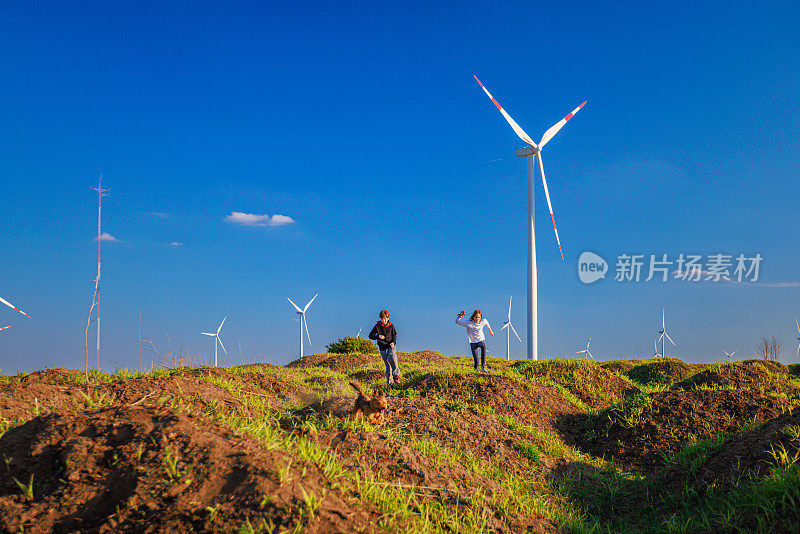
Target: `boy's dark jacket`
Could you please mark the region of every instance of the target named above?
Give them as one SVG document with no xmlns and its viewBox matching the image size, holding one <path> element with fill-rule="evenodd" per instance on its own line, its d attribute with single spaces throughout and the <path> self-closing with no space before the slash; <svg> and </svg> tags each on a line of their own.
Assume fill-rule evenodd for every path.
<svg viewBox="0 0 800 534">
<path fill-rule="evenodd" d="M 382 322 L 378 321 L 369 334 L 369 338 L 377 341 L 379 349 L 383 350 L 388 349 L 391 343 L 396 343 L 397 334 L 394 325 L 389 321 L 385 326 Z M 383 335 L 385 339 L 379 339 L 378 335 Z"/>
</svg>

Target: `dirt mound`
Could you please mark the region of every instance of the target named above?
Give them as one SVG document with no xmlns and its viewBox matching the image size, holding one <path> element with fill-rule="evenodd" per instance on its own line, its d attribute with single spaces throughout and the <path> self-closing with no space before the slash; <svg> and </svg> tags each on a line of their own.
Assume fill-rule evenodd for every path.
<svg viewBox="0 0 800 534">
<path fill-rule="evenodd" d="M 745 390 L 762 394 L 786 394 L 791 395 L 799 389 L 789 381 L 788 368 L 775 363 L 756 360 L 750 360 L 743 362 L 726 363 L 715 365 L 675 384 L 672 389 L 689 390 L 705 388 L 714 389 L 730 389 Z"/>
<path fill-rule="evenodd" d="M 483 512 L 485 519 L 473 525 L 474 529 L 498 532 L 558 532 L 547 520 L 535 514 L 505 514 L 496 506 L 495 501 L 509 498 L 509 493 L 502 485 L 471 470 L 456 461 L 445 465 L 426 454 L 410 446 L 391 441 L 385 433 L 359 430 L 322 431 L 315 434 L 315 439 L 321 444 L 335 451 L 344 461 L 346 470 L 363 472 L 390 487 L 418 487 L 415 498 L 423 502 L 457 509 L 466 505 L 472 512 Z M 410 417 L 413 407 L 406 403 L 395 407 L 393 417 L 402 420 L 402 424 L 410 424 L 413 420 L 419 425 L 426 425 L 418 416 Z M 511 454 L 524 468 L 528 467 L 513 450 L 500 442 L 492 441 L 492 457 L 502 450 Z M 457 441 L 444 444 L 450 447 L 457 446 Z"/>
<path fill-rule="evenodd" d="M 372 354 L 328 354 L 308 355 L 300 359 L 292 361 L 286 367 L 313 367 L 317 366 L 329 368 L 333 370 L 346 373 L 356 368 L 369 364 L 378 364 L 383 365 L 382 359 L 379 353 Z M 424 350 L 413 352 L 398 352 L 398 360 L 401 366 L 405 362 L 413 362 L 413 363 L 445 366 L 453 364 L 454 360 L 441 354 L 437 351 Z"/>
<path fill-rule="evenodd" d="M 445 366 L 452 365 L 455 359 L 444 356 L 439 351 L 424 350 L 411 353 L 402 352 L 398 354 L 399 359 L 401 364 L 405 361 L 426 365 Z"/>
<path fill-rule="evenodd" d="M 50 384 L 70 384 L 79 383 L 84 380 L 85 374 L 81 371 L 73 369 L 59 368 L 43 369 L 18 378 L 20 383 L 29 383 L 36 382 Z"/>
<path fill-rule="evenodd" d="M 780 374 L 789 373 L 789 368 L 785 365 L 775 361 L 763 359 L 749 359 L 738 362 L 742 365 L 753 365 L 763 367 L 771 372 Z"/>
<path fill-rule="evenodd" d="M 800 448 L 800 409 L 795 409 L 758 427 L 735 436 L 725 443 L 724 447 L 704 465 L 700 474 L 703 481 L 707 483 L 718 482 L 725 484 L 733 484 L 747 472 L 757 476 L 765 474 L 776 465 L 776 459 L 773 453 L 778 454 L 785 451 L 790 458 L 794 457 Z"/>
<path fill-rule="evenodd" d="M 601 363 L 600 365 L 601 368 L 606 369 L 617 374 L 621 374 L 633 368 L 636 365 L 630 360 L 615 360 Z"/>
<path fill-rule="evenodd" d="M 452 411 L 470 411 L 477 414 L 494 413 L 511 416 L 524 424 L 556 430 L 558 422 L 564 414 L 573 414 L 579 412 L 561 393 L 552 387 L 534 383 L 526 383 L 502 376 L 490 374 L 469 373 L 465 374 L 435 372 L 424 374 L 401 384 L 398 389 L 399 394 L 411 397 L 416 393 L 425 397 L 444 400 Z"/>
<path fill-rule="evenodd" d="M 197 407 L 205 407 L 215 403 L 230 405 L 241 404 L 233 392 L 250 393 L 264 399 L 271 405 L 277 407 L 287 402 L 310 402 L 313 396 L 303 384 L 268 373 L 240 375 L 223 369 L 201 368 L 176 372 L 169 376 L 154 377 L 149 375 L 98 381 L 94 380 L 90 383 L 61 383 L 61 377 L 74 375 L 53 372 L 63 370 L 48 370 L 5 382 L 0 382 L 0 416 L 18 423 L 24 422 L 36 416 L 56 412 L 67 412 L 117 404 L 130 404 L 145 400 L 151 402 L 164 397 L 171 397 L 182 403 Z"/>
<path fill-rule="evenodd" d="M 365 507 L 351 508 L 346 498 L 313 464 L 302 465 L 282 451 L 268 451 L 249 441 L 192 416 L 160 411 L 151 407 L 118 407 L 92 412 L 44 415 L 7 432 L 0 440 L 0 453 L 11 459 L 0 476 L 0 529 L 9 532 L 24 528 L 26 532 L 77 531 L 137 531 L 141 532 L 232 531 L 244 525 L 276 524 L 291 529 L 298 523 L 306 525 L 306 532 L 354 531 L 356 526 L 370 523 Z M 325 505 L 310 511 L 306 505 L 308 495 L 323 496 Z M 32 493 L 26 496 L 21 487 L 30 484 Z"/>
<path fill-rule="evenodd" d="M 571 359 L 567 360 L 521 361 L 513 363 L 510 367 L 527 378 L 553 382 L 559 387 L 563 387 L 593 410 L 605 407 L 631 395 L 638 393 L 638 389 L 615 373 L 602 367 L 595 362 L 584 360 Z"/>
<path fill-rule="evenodd" d="M 779 415 L 791 405 L 787 399 L 748 391 L 744 392 L 729 390 L 697 390 L 693 391 L 669 391 L 645 395 L 637 395 L 586 419 L 582 443 L 588 451 L 598 456 L 604 455 L 640 466 L 660 466 L 677 453 L 683 444 L 694 439 L 704 439 L 721 434 L 734 432 L 755 421 L 766 421 Z"/>
<path fill-rule="evenodd" d="M 326 354 L 305 356 L 288 364 L 287 367 L 325 367 L 340 372 L 347 372 L 353 369 L 372 363 L 383 363 L 380 354 Z"/>
<path fill-rule="evenodd" d="M 683 380 L 694 374 L 696 370 L 694 367 L 675 358 L 667 357 L 655 359 L 634 367 L 624 372 L 624 374 L 634 381 L 646 386 L 665 385 L 670 385 Z"/>
</svg>

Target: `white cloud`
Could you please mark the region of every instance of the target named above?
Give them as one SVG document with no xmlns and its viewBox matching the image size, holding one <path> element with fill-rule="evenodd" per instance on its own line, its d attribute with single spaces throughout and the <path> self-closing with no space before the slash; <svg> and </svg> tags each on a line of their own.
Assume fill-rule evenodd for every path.
<svg viewBox="0 0 800 534">
<path fill-rule="evenodd" d="M 169 213 L 163 212 L 157 212 L 153 211 L 155 212 L 149 212 L 152 216 L 157 218 L 164 219 L 165 219 L 169 217 Z"/>
<path fill-rule="evenodd" d="M 276 214 L 271 217 L 268 223 L 271 226 L 277 226 L 294 223 L 295 221 L 289 217 L 284 215 Z"/>
<path fill-rule="evenodd" d="M 238 224 L 246 226 L 280 226 L 296 222 L 290 217 L 277 214 L 272 216 L 265 214 L 251 214 L 232 211 L 230 215 L 224 217 L 224 221 L 234 224 Z"/>
<path fill-rule="evenodd" d="M 175 247 L 179 247 L 183 245 L 183 243 L 181 242 L 172 242 L 168 243 L 168 246 Z"/>
<path fill-rule="evenodd" d="M 110 242 L 118 242 L 119 240 L 111 235 L 107 233 L 103 232 L 100 236 L 95 238 L 95 240 L 105 241 Z"/>
</svg>

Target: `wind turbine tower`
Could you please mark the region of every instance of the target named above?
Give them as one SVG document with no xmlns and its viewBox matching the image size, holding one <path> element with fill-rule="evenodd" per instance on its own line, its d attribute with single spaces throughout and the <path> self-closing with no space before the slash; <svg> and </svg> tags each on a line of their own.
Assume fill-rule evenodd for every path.
<svg viewBox="0 0 800 534">
<path fill-rule="evenodd" d="M 504 325 L 500 330 L 507 329 L 507 360 L 511 359 L 510 358 L 510 335 L 512 331 L 520 342 L 522 342 L 512 324 L 511 319 L 511 308 L 512 296 L 510 296 L 509 302 L 509 306 L 507 320 Z"/>
<path fill-rule="evenodd" d="M 315 295 L 306 305 L 303 309 L 300 309 L 291 299 L 287 298 L 292 305 L 296 310 L 298 315 L 300 315 L 300 358 L 303 359 L 303 331 L 304 327 L 309 343 L 311 345 L 310 335 L 306 321 L 305 314 L 308 309 L 315 299 L 317 298 L 318 294 Z"/>
<path fill-rule="evenodd" d="M 216 333 L 209 333 L 201 332 L 202 335 L 210 336 L 215 338 L 215 349 L 214 366 L 217 367 L 218 363 L 218 343 L 222 348 L 226 355 L 228 355 L 227 351 L 224 346 L 219 335 L 222 327 L 225 322 L 227 317 L 224 317 L 217 330 Z"/>
<path fill-rule="evenodd" d="M 556 134 L 586 103 L 585 101 L 566 116 L 547 130 L 538 144 L 514 121 L 489 92 L 475 75 L 476 80 L 520 139 L 529 146 L 516 151 L 517 156 L 527 158 L 528 206 L 528 250 L 527 273 L 527 357 L 534 360 L 538 360 L 538 316 L 536 250 L 535 246 L 534 201 L 535 167 L 538 161 L 539 169 L 555 235 L 561 255 L 563 261 L 563 253 L 555 224 L 553 212 L 542 162 L 541 151 L 544 147 Z"/>
<path fill-rule="evenodd" d="M 662 346 L 661 357 L 665 356 L 665 338 L 669 340 L 675 347 L 676 345 L 672 339 L 671 339 L 666 331 L 665 324 L 665 311 L 662 307 L 662 328 L 659 332 L 660 336 L 658 341 L 661 341 Z"/>
</svg>

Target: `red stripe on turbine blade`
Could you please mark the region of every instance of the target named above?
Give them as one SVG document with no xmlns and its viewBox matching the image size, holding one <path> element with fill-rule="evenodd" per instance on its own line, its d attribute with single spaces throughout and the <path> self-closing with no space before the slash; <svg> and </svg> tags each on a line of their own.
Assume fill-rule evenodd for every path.
<svg viewBox="0 0 800 534">
<path fill-rule="evenodd" d="M 566 121 L 570 120 L 578 110 L 580 110 L 586 103 L 586 101 L 585 101 L 572 112 L 567 115 L 564 119 Z"/>
<path fill-rule="evenodd" d="M 553 213 L 551 211 L 551 220 L 557 237 L 557 230 L 555 222 Z M 557 239 L 559 250 L 563 261 L 564 257 L 563 252 L 560 244 L 560 240 Z"/>
<path fill-rule="evenodd" d="M 499 110 L 502 110 L 502 108 L 500 104 L 492 97 L 492 100 L 493 102 Z"/>
</svg>

